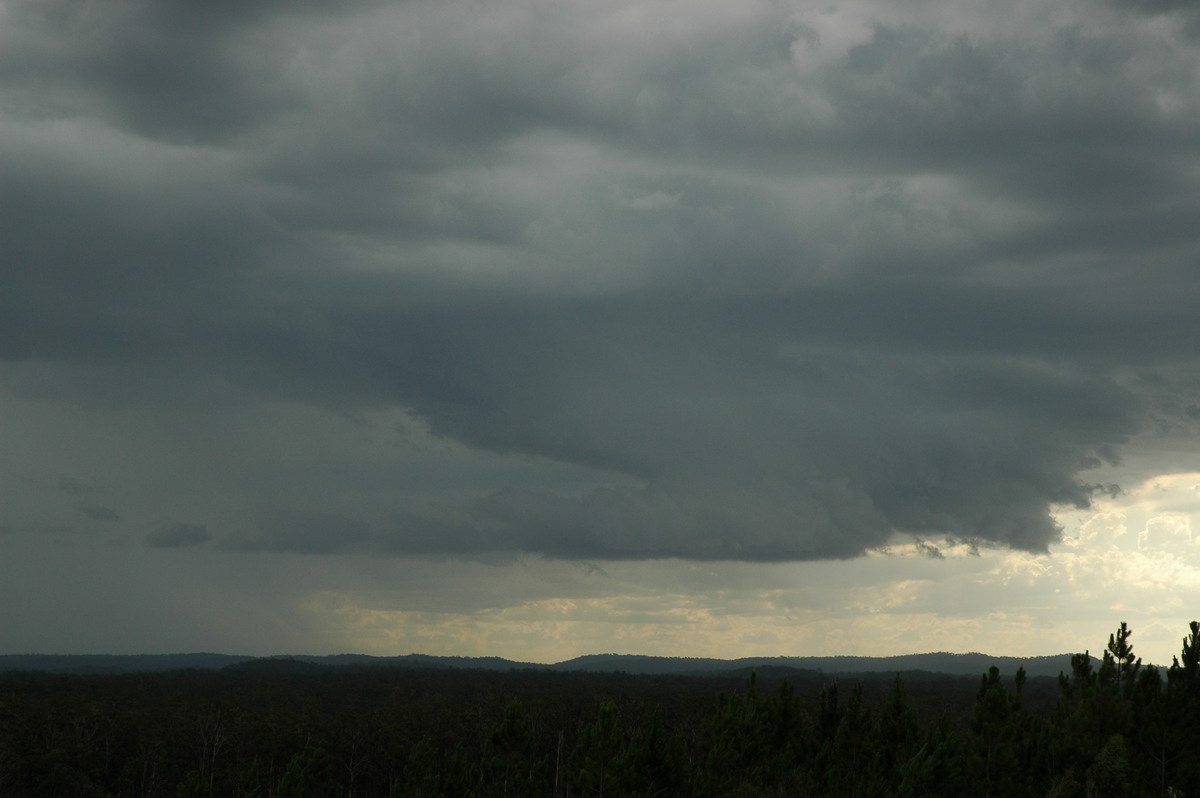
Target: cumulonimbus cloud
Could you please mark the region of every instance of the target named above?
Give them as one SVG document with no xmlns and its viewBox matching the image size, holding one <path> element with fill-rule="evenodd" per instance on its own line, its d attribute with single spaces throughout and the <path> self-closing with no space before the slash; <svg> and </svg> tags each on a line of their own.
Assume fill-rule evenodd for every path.
<svg viewBox="0 0 1200 798">
<path fill-rule="evenodd" d="M 405 485 L 370 492 L 360 513 L 317 492 L 219 537 L 235 547 L 332 554 L 362 550 L 458 554 L 531 551 L 564 558 L 802 559 L 855 556 L 900 532 L 986 541 L 1042 552 L 1058 535 L 1049 507 L 1089 502 L 1086 473 L 1156 425 L 1194 436 L 1195 312 L 1196 178 L 1178 165 L 1195 156 L 1198 54 L 1185 20 L 1150 26 L 1130 5 L 1095 3 L 1095 13 L 1019 30 L 1018 19 L 894 15 L 886 4 L 853 3 L 825 14 L 769 3 L 680 9 L 673 4 L 505 4 L 504 10 L 425 2 L 330 8 L 275 3 L 219 4 L 189 14 L 136 0 L 97 6 L 42 1 L 5 4 L 0 42 L 1 160 L 0 358 L 223 379 L 264 400 L 307 403 L 332 413 L 396 406 L 420 415 L 432 433 L 473 448 L 614 474 L 612 483 L 569 492 L 552 483 L 447 485 L 454 506 L 402 508 Z M 149 545 L 193 545 L 210 533 L 178 524 L 151 534 Z M 347 493 L 346 476 L 329 469 L 330 495 Z"/>
</svg>

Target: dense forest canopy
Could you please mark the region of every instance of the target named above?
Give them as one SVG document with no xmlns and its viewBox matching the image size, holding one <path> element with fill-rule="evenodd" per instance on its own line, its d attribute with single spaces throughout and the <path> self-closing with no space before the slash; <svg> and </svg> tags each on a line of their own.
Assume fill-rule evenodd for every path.
<svg viewBox="0 0 1200 798">
<path fill-rule="evenodd" d="M 961 796 L 1182 796 L 1200 794 L 1200 623 L 1192 622 L 1170 667 L 1142 665 L 1125 622 L 1110 636 L 1099 660 L 1081 652 L 1057 679 L 990 669 L 980 678 L 895 673 L 842 676 L 774 668 L 712 676 L 331 666 L 291 660 L 255 660 L 220 669 L 110 675 L 70 675 L 20 671 L 0 673 L 0 794 L 7 796 L 389 796 Z"/>
</svg>

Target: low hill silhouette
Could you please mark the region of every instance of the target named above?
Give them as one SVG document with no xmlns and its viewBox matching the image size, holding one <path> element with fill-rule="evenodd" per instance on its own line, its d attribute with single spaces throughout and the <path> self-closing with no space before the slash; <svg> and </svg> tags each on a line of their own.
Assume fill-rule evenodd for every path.
<svg viewBox="0 0 1200 798">
<path fill-rule="evenodd" d="M 1031 657 L 992 656 L 980 653 L 957 654 L 940 652 L 883 657 L 829 656 L 818 657 L 786 656 L 727 659 L 615 654 L 587 655 L 548 665 L 490 657 L 437 656 L 420 654 L 386 657 L 355 654 L 257 657 L 208 653 L 146 655 L 68 655 L 46 654 L 0 655 L 0 671 L 36 671 L 92 674 L 150 672 L 190 669 L 218 669 L 248 663 L 282 660 L 328 666 L 449 668 L 499 671 L 524 670 L 615 672 L 644 675 L 711 675 L 751 669 L 767 669 L 779 673 L 793 671 L 826 674 L 855 674 L 895 672 L 923 672 L 956 675 L 980 675 L 993 666 L 1008 675 L 1023 667 L 1030 677 L 1051 676 L 1071 672 L 1071 654 Z"/>
</svg>

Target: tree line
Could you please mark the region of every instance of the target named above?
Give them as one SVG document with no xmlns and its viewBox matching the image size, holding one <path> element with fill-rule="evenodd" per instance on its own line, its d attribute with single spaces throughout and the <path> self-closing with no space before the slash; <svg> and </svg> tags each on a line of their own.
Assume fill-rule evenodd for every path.
<svg viewBox="0 0 1200 798">
<path fill-rule="evenodd" d="M 1193 622 L 1171 667 L 1144 666 L 1134 653 L 1130 628 L 1122 622 L 1097 660 L 1086 652 L 1072 657 L 1071 672 L 1051 679 L 1002 674 L 994 666 L 978 680 L 910 674 L 839 681 L 818 673 L 749 672 L 748 676 L 698 677 L 513 671 L 509 673 L 321 666 L 285 661 L 251 662 L 221 670 L 92 676 L 18 672 L 0 673 L 0 796 L 347 798 L 362 796 L 563 798 L 808 796 L 838 798 L 961 796 L 1079 798 L 1200 795 L 1200 623 Z"/>
</svg>

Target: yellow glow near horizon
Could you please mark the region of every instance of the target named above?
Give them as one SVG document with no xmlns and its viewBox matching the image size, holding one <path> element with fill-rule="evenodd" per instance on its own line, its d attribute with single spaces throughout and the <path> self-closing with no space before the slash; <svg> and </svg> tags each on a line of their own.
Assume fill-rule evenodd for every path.
<svg viewBox="0 0 1200 798">
<path fill-rule="evenodd" d="M 503 657 L 519 661 L 554 662 L 593 652 L 732 658 L 748 656 L 884 655 L 945 651 L 1024 656 L 1087 650 L 1097 654 L 1122 619 L 1133 627 L 1135 651 L 1148 662 L 1168 665 L 1193 615 L 1200 611 L 1200 554 L 1191 531 L 1200 507 L 1200 473 L 1159 475 L 1117 497 L 1099 499 L 1089 511 L 1067 510 L 1057 516 L 1065 531 L 1063 542 L 1046 555 L 954 545 L 944 547 L 938 560 L 917 544 L 900 544 L 852 561 L 765 565 L 703 564 L 723 576 L 712 587 L 664 589 L 653 586 L 678 583 L 681 571 L 702 566 L 680 562 L 603 564 L 605 580 L 589 595 L 561 593 L 505 602 L 499 589 L 476 608 L 440 612 L 406 609 L 400 596 L 390 606 L 364 602 L 350 592 L 326 591 L 310 597 L 305 610 L 346 650 L 382 655 L 413 653 Z M 566 564 L 541 561 L 525 567 L 558 574 Z M 494 574 L 501 582 L 518 576 L 499 568 Z"/>
</svg>

